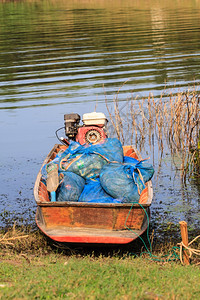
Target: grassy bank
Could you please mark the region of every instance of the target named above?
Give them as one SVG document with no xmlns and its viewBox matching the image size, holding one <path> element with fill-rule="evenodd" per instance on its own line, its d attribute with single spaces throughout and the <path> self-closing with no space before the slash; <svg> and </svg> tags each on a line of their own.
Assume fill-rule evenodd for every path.
<svg viewBox="0 0 200 300">
<path fill-rule="evenodd" d="M 80 247 L 60 249 L 49 243 L 38 231 L 26 234 L 25 232 L 19 232 L 15 227 L 13 236 L 13 231 L 3 235 L 1 239 L 0 250 L 0 299 L 198 299 L 200 291 L 199 285 L 200 275 L 200 266 L 195 264 L 188 266 L 182 266 L 179 261 L 164 262 L 163 257 L 172 245 L 165 246 L 161 245 L 152 251 L 156 256 L 156 262 L 146 254 L 139 256 L 141 249 L 138 249 L 138 255 L 136 258 L 131 252 L 119 251 L 110 252 L 103 249 L 93 250 L 80 248 Z"/>
<path fill-rule="evenodd" d="M 199 299 L 200 287 L 199 289 L 200 270 L 198 266 L 190 266 L 184 267 L 177 263 L 160 264 L 141 258 L 137 258 L 127 257 L 124 259 L 116 257 L 106 257 L 102 256 L 97 258 L 89 256 L 78 257 L 74 255 L 70 256 L 66 256 L 62 254 L 50 253 L 48 255 L 40 256 L 5 255 L 1 261 L 0 272 L 0 295 L 1 299 L 86 299 Z"/>
</svg>

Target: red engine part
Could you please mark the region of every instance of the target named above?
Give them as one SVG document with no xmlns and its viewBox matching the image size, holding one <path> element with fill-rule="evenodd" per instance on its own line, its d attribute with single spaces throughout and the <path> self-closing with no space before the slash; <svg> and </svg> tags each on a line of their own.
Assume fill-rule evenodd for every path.
<svg viewBox="0 0 200 300">
<path fill-rule="evenodd" d="M 78 133 L 76 137 L 76 141 L 80 143 L 80 144 L 91 143 L 95 143 L 100 141 L 106 138 L 107 138 L 107 136 L 103 128 L 102 127 L 94 126 L 84 126 L 78 128 Z"/>
</svg>

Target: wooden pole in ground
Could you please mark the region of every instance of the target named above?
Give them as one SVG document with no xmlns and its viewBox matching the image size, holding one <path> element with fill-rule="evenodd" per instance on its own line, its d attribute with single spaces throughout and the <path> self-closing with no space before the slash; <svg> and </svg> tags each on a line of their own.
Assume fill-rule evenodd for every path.
<svg viewBox="0 0 200 300">
<path fill-rule="evenodd" d="M 181 221 L 179 222 L 180 226 L 182 241 L 182 243 L 186 246 L 188 246 L 188 237 L 187 222 L 183 221 Z M 184 264 L 188 265 L 190 264 L 190 260 L 186 250 L 183 250 L 183 258 Z"/>
</svg>

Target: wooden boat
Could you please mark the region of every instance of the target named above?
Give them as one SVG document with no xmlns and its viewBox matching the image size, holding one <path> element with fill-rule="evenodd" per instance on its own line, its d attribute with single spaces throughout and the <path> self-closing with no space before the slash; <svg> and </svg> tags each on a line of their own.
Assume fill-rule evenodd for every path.
<svg viewBox="0 0 200 300">
<path fill-rule="evenodd" d="M 152 185 L 151 181 L 146 183 L 146 188 L 141 192 L 139 203 L 137 204 L 101 204 L 74 202 L 50 202 L 46 186 L 42 181 L 42 177 L 41 170 L 44 165 L 54 159 L 58 152 L 67 148 L 64 145 L 56 144 L 45 159 L 36 179 L 34 190 L 34 196 L 37 204 L 36 221 L 37 225 L 44 234 L 53 240 L 59 242 L 89 244 L 126 244 L 131 242 L 143 233 L 144 233 L 147 228 L 150 214 L 150 206 L 152 201 L 153 193 Z M 141 159 L 140 154 L 131 146 L 123 146 L 124 155 L 133 157 L 137 159 Z"/>
</svg>

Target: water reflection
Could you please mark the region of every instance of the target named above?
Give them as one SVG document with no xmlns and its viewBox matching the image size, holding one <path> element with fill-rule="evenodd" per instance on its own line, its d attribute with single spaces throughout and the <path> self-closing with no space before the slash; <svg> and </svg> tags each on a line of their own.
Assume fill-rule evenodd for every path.
<svg viewBox="0 0 200 300">
<path fill-rule="evenodd" d="M 66 1 L 35 1 L 28 1 L 24 2 L 17 2 L 1 3 L 0 8 L 1 39 L 0 44 L 0 58 L 1 70 L 0 97 L 1 109 L 58 104 L 65 102 L 64 98 L 69 102 L 84 101 L 88 93 L 92 93 L 91 102 L 95 96 L 103 100 L 103 84 L 111 98 L 122 83 L 130 78 L 129 84 L 124 89 L 124 94 L 120 97 L 125 98 L 127 93 L 134 92 L 146 97 L 151 90 L 157 96 L 165 87 L 170 90 L 176 81 L 177 87 L 185 88 L 195 80 L 199 81 L 199 47 L 200 41 L 198 33 L 199 6 L 191 1 L 178 4 L 170 6 L 158 1 L 145 2 L 145 10 L 142 2 L 132 1 L 109 1 L 110 3 L 95 1 Z"/>
</svg>

